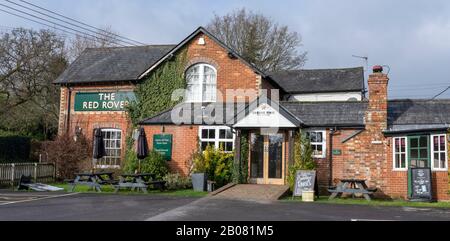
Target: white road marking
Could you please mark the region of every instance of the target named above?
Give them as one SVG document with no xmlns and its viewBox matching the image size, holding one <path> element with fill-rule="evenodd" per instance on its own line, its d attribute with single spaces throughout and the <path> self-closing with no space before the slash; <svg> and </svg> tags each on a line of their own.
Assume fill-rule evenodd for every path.
<svg viewBox="0 0 450 241">
<path fill-rule="evenodd" d="M 33 195 L 27 196 L 23 196 L 24 198 L 29 198 L 27 199 L 25 200 L 14 201 L 8 202 L 0 202 L 0 206 L 8 205 L 13 204 L 28 202 L 36 201 L 41 200 L 57 198 L 76 195 L 79 193 L 70 193 L 68 194 L 59 195 L 45 196 L 40 196 L 36 195 L 32 196 Z M 29 197 L 37 197 L 35 198 L 31 198 L 30 200 Z M 16 194 L 14 197 L 18 197 Z M 40 197 L 42 198 L 39 198 Z"/>
<path fill-rule="evenodd" d="M 395 221 L 393 220 L 385 220 L 369 219 L 351 219 L 352 222 L 382 222 L 391 221 Z"/>
</svg>

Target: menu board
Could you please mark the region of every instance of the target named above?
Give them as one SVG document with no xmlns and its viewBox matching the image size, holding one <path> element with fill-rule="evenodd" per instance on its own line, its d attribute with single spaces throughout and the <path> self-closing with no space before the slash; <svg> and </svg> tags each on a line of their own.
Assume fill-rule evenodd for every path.
<svg viewBox="0 0 450 241">
<path fill-rule="evenodd" d="M 431 173 L 431 169 L 429 168 L 412 168 L 411 171 L 411 189 L 412 187 L 411 198 L 412 200 L 416 200 L 431 201 L 432 199 L 432 188 Z"/>
<path fill-rule="evenodd" d="M 318 188 L 316 175 L 316 171 L 312 171 L 300 170 L 301 171 L 297 171 L 296 178 L 294 186 L 294 191 L 293 196 L 302 196 L 302 192 L 305 191 L 318 191 Z"/>
</svg>

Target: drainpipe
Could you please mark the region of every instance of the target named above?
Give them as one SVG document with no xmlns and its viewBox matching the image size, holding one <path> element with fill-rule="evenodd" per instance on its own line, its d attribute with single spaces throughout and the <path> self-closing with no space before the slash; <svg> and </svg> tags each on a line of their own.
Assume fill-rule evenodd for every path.
<svg viewBox="0 0 450 241">
<path fill-rule="evenodd" d="M 66 134 L 69 134 L 70 128 L 70 122 L 71 108 L 70 110 L 71 106 L 71 102 L 72 90 L 69 86 L 67 86 L 68 90 L 68 101 L 67 110 L 66 127 Z"/>
<path fill-rule="evenodd" d="M 332 186 L 333 184 L 333 148 L 333 136 L 337 131 L 337 127 L 330 129 L 329 137 L 330 141 L 329 159 L 329 178 L 328 182 L 329 186 Z"/>
</svg>

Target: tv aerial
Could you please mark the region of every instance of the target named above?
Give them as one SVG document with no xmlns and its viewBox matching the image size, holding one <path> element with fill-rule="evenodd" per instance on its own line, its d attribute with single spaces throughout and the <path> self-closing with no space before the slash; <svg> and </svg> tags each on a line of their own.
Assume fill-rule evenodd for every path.
<svg viewBox="0 0 450 241">
<path fill-rule="evenodd" d="M 369 67 L 368 66 L 368 61 L 369 57 L 368 56 L 364 56 L 352 55 L 352 57 L 356 58 L 363 59 L 366 67 L 365 71 L 367 71 Z"/>
</svg>

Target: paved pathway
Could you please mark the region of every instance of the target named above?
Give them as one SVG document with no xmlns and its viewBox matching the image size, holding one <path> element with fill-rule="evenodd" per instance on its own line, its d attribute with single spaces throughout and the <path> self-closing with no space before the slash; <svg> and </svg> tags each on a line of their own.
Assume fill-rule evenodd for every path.
<svg viewBox="0 0 450 241">
<path fill-rule="evenodd" d="M 228 199 L 245 200 L 261 202 L 269 202 L 278 200 L 283 194 L 287 192 L 289 188 L 288 186 L 272 185 L 258 185 L 246 184 L 244 185 L 236 185 L 214 196 L 214 198 Z"/>
</svg>

